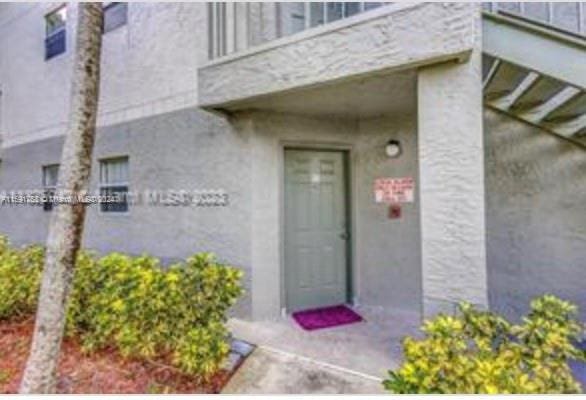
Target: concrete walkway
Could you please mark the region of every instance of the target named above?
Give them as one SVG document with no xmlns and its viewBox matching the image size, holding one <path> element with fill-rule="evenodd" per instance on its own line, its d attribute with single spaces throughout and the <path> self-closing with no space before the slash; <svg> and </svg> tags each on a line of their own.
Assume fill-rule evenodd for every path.
<svg viewBox="0 0 586 400">
<path fill-rule="evenodd" d="M 333 366 L 320 363 L 313 360 L 276 350 L 259 347 L 250 355 L 222 391 L 223 394 L 374 394 L 384 393 L 380 379 Z"/>
<path fill-rule="evenodd" d="M 301 329 L 291 317 L 286 317 L 273 321 L 247 321 L 239 319 L 231 319 L 228 324 L 234 336 L 259 346 L 304 357 L 318 362 L 331 365 L 382 379 L 387 377 L 387 370 L 396 368 L 400 363 L 402 354 L 401 339 L 406 335 L 419 335 L 418 328 L 420 324 L 419 314 L 395 310 L 391 311 L 373 308 L 359 307 L 355 309 L 365 318 L 364 322 L 308 332 Z"/>
</svg>

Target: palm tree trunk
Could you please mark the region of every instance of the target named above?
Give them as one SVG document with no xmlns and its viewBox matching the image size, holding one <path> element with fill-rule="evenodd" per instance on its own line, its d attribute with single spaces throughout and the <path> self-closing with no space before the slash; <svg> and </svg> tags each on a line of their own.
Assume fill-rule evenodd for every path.
<svg viewBox="0 0 586 400">
<path fill-rule="evenodd" d="M 37 311 L 35 328 L 32 345 L 20 389 L 20 393 L 54 393 L 56 389 L 56 374 L 64 328 L 69 294 L 74 272 L 75 262 L 82 238 L 85 215 L 85 204 L 77 202 L 70 204 L 62 204 L 55 207 L 50 224 L 47 242 L 47 250 Z M 88 188 L 95 134 L 99 92 L 100 61 L 103 11 L 101 3 L 79 3 L 76 46 L 75 50 L 69 123 L 62 156 L 58 189 L 59 194 L 83 194 Z"/>
</svg>

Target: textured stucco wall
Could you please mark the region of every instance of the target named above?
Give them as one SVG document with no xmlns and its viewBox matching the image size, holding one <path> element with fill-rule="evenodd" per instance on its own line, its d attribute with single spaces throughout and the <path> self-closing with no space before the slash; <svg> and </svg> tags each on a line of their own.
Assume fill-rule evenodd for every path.
<svg viewBox="0 0 586 400">
<path fill-rule="evenodd" d="M 84 246 L 102 252 L 119 251 L 137 254 L 147 252 L 169 261 L 202 251 L 215 252 L 221 259 L 246 270 L 246 281 L 250 281 L 250 160 L 247 141 L 236 132 L 226 121 L 199 110 L 189 109 L 99 129 L 94 156 L 91 184 L 91 192 L 98 191 L 99 159 L 120 156 L 129 156 L 130 190 L 140 192 L 144 190 L 194 190 L 225 189 L 229 195 L 229 207 L 200 207 L 132 205 L 128 214 L 110 214 L 100 213 L 97 206 L 89 206 L 84 235 Z M 3 153 L 0 190 L 41 189 L 42 165 L 59 163 L 63 138 L 55 138 L 5 149 Z M 16 243 L 45 242 L 50 214 L 40 207 L 26 206 L 0 206 L 0 232 L 7 234 Z M 239 303 L 246 310 L 248 306 L 246 299 Z"/>
<path fill-rule="evenodd" d="M 482 123 L 482 110 L 480 13 L 476 19 L 475 49 L 468 61 L 460 64 L 452 63 L 421 69 L 418 76 L 418 117 L 421 199 L 421 230 L 424 315 L 432 315 L 439 311 L 453 311 L 455 302 L 466 300 L 483 306 L 487 304 L 485 231 L 484 164 L 484 149 Z"/>
<path fill-rule="evenodd" d="M 274 318 L 280 315 L 283 295 L 281 239 L 282 201 L 281 191 L 283 146 L 289 144 L 348 148 L 351 153 L 352 191 L 354 232 L 353 267 L 354 298 L 361 304 L 420 312 L 421 290 L 418 200 L 403 207 L 401 220 L 389 220 L 387 207 L 374 202 L 372 187 L 376 177 L 417 176 L 417 149 L 414 113 L 361 120 L 305 117 L 266 113 L 256 113 L 229 121 L 205 112 L 189 109 L 100 129 L 95 150 L 91 189 L 97 191 L 98 159 L 127 155 L 130 163 L 130 189 L 137 192 L 146 189 L 226 189 L 230 196 L 230 206 L 217 208 L 202 208 L 135 206 L 125 215 L 103 214 L 94 205 L 88 212 L 84 246 L 103 252 L 120 251 L 136 254 L 147 252 L 166 259 L 180 258 L 198 251 L 213 251 L 222 259 L 245 269 L 248 295 L 240 304 L 239 315 L 248 316 L 252 300 L 255 318 Z M 59 162 L 62 137 L 4 149 L 1 189 L 38 189 L 41 185 L 41 166 Z M 8 234 L 15 243 L 44 242 L 50 214 L 37 207 L 24 206 L 4 207 L 0 208 L 0 232 Z M 384 154 L 384 146 L 390 138 L 401 140 L 404 153 L 399 159 L 391 160 Z"/>
<path fill-rule="evenodd" d="M 197 66 L 207 59 L 206 9 L 204 3 L 128 3 L 128 24 L 104 34 L 103 43 L 99 125 L 108 125 L 183 108 L 197 103 Z M 69 106 L 70 79 L 75 39 L 76 7 L 72 2 L 68 6 L 67 37 L 67 52 L 47 61 L 44 60 L 45 14 L 61 3 L 11 3 L 3 8 L 0 14 L 0 82 L 3 93 L 3 105 L 0 132 L 4 138 L 4 147 L 63 135 Z"/>
<path fill-rule="evenodd" d="M 97 188 L 97 159 L 127 154 L 130 158 L 131 190 L 152 188 L 227 189 L 230 195 L 229 208 L 135 207 L 126 215 L 103 215 L 94 208 L 89 211 L 85 246 L 102 251 L 149 252 L 164 258 L 183 257 L 196 251 L 211 251 L 246 271 L 250 297 L 240 303 L 247 314 L 253 302 L 257 318 L 279 316 L 282 304 L 281 208 L 282 148 L 285 143 L 349 148 L 352 156 L 354 219 L 354 295 L 359 303 L 419 311 L 424 298 L 426 313 L 449 309 L 460 298 L 486 305 L 487 293 L 484 240 L 488 237 L 488 287 L 491 307 L 516 317 L 532 297 L 548 290 L 586 306 L 583 287 L 586 232 L 584 153 L 571 145 L 492 112 L 485 113 L 487 147 L 486 174 L 487 228 L 485 232 L 482 118 L 480 78 L 478 5 L 466 3 L 401 5 L 396 13 L 372 12 L 379 16 L 333 32 L 334 26 L 346 26 L 343 20 L 297 37 L 286 38 L 274 46 L 204 68 L 200 74 L 203 99 L 221 101 L 322 83 L 384 69 L 417 64 L 474 49 L 468 62 L 423 68 L 419 73 L 419 111 L 362 120 L 260 113 L 243 114 L 229 122 L 223 117 L 197 110 L 197 68 L 207 57 L 205 4 L 131 3 L 127 25 L 105 35 L 100 125 L 95 157 L 92 188 Z M 0 189 L 40 188 L 42 166 L 59 162 L 68 103 L 75 10 L 70 6 L 67 53 L 47 62 L 43 61 L 44 14 L 59 3 L 2 5 L 0 9 L 0 85 L 4 93 L 0 130 L 4 137 L 0 175 Z M 17 244 L 45 240 L 49 214 L 36 207 L 0 207 L 0 232 L 8 233 Z M 372 200 L 372 181 L 378 176 L 416 176 L 416 203 L 403 206 L 402 220 L 387 220 L 387 209 Z M 264 22 L 251 34 L 258 43 L 274 37 L 274 5 L 250 5 Z M 399 160 L 388 160 L 381 151 L 389 138 L 401 139 L 405 152 Z"/>
<path fill-rule="evenodd" d="M 252 299 L 255 318 L 274 318 L 279 316 L 284 303 L 284 289 L 282 267 L 282 181 L 283 149 L 286 145 L 321 148 L 341 148 L 350 150 L 352 181 L 353 235 L 355 239 L 353 251 L 353 295 L 359 304 L 388 307 L 416 312 L 421 310 L 421 290 L 418 201 L 404 206 L 402 220 L 388 220 L 388 207 L 374 203 L 373 188 L 374 179 L 379 177 L 417 176 L 417 151 L 414 113 L 365 120 L 305 117 L 273 113 L 254 113 L 244 117 L 243 128 L 250 136 L 252 163 Z M 404 154 L 398 160 L 389 160 L 384 154 L 384 146 L 391 137 L 401 140 L 404 146 Z"/>
<path fill-rule="evenodd" d="M 223 259 L 247 270 L 247 287 L 252 286 L 257 316 L 278 316 L 281 308 L 280 170 L 283 140 L 350 146 L 355 161 L 357 177 L 362 177 L 353 187 L 356 191 L 356 231 L 364 232 L 364 237 L 379 240 L 388 234 L 390 244 L 381 249 L 370 247 L 369 240 L 356 239 L 355 296 L 360 303 L 420 310 L 420 290 L 417 203 L 406 206 L 402 221 L 386 221 L 386 207 L 374 205 L 371 196 L 373 179 L 377 176 L 401 176 L 408 173 L 416 175 L 415 104 L 411 114 L 362 121 L 259 114 L 252 120 L 246 117 L 228 122 L 227 118 L 195 109 L 197 94 L 195 70 L 200 60 L 207 56 L 203 5 L 157 4 L 129 4 L 129 24 L 104 36 L 103 83 L 92 187 L 97 190 L 98 159 L 126 155 L 130 158 L 130 189 L 136 191 L 143 189 L 223 188 L 229 191 L 231 204 L 228 208 L 132 207 L 127 215 L 101 214 L 93 206 L 88 213 L 84 246 L 103 252 L 114 250 L 137 254 L 145 251 L 165 259 L 183 257 L 196 251 L 214 251 Z M 41 184 L 42 166 L 59 162 L 67 113 L 75 8 L 70 6 L 67 53 L 47 62 L 43 61 L 44 13 L 57 4 L 13 5 L 0 21 L 0 28 L 9 31 L 1 43 L 0 79 L 5 94 L 3 128 L 6 140 L 2 152 L 1 189 L 38 189 Z M 6 233 L 18 244 L 45 241 L 49 214 L 38 208 L 20 206 L 0 209 L 0 231 Z M 390 165 L 382 152 L 390 135 L 405 141 L 405 155 Z M 250 312 L 249 296 L 241 305 L 244 315 Z M 14 44 L 17 34 L 27 42 L 20 47 Z M 31 76 L 32 82 L 15 79 L 16 76 Z M 263 14 L 268 21 L 273 13 L 267 7 Z M 262 31 L 263 38 L 274 33 Z"/>
<path fill-rule="evenodd" d="M 417 131 L 415 114 L 406 114 L 359 121 L 359 134 L 354 149 L 355 176 L 354 185 L 356 229 L 355 236 L 355 259 L 357 270 L 357 290 L 359 303 L 374 306 L 382 306 L 388 309 L 411 311 L 419 315 L 422 304 L 421 257 Z M 389 209 L 388 205 L 375 203 L 373 193 L 374 180 L 381 177 L 413 177 L 415 181 L 415 199 L 413 203 L 406 203 L 401 206 L 401 218 L 392 220 L 388 219 Z M 384 150 L 385 144 L 391 139 L 399 140 L 403 153 L 399 158 L 389 159 Z"/>
<path fill-rule="evenodd" d="M 478 4 L 460 3 L 415 3 L 411 4 L 398 4 L 373 10 L 348 20 L 343 20 L 278 40 L 215 62 L 200 69 L 198 77 L 200 104 L 208 106 L 224 104 L 265 94 L 308 86 L 399 67 L 404 68 L 415 65 L 458 57 L 471 50 L 475 44 L 476 24 L 481 13 Z"/>
<path fill-rule="evenodd" d="M 495 111 L 485 110 L 486 150 L 487 231 L 488 273 L 490 307 L 510 317 L 518 317 L 527 311 L 529 302 L 532 298 L 547 292 L 575 302 L 580 306 L 582 320 L 586 319 L 586 291 L 584 287 L 586 280 L 586 150 Z"/>
</svg>

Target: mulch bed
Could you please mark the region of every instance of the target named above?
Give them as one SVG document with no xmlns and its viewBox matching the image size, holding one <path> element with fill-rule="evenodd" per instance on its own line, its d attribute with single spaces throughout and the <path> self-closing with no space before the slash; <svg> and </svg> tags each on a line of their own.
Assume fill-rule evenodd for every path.
<svg viewBox="0 0 586 400">
<path fill-rule="evenodd" d="M 94 394 L 190 393 L 218 393 L 230 378 L 228 372 L 221 372 L 205 385 L 199 384 L 194 377 L 188 376 L 158 360 L 151 361 L 131 360 L 122 358 L 115 350 L 104 350 L 89 355 L 82 353 L 80 343 L 73 339 L 64 339 L 58 371 L 58 393 Z M 33 319 L 16 322 L 0 322 L 0 394 L 17 393 L 22 374 L 28 355 L 34 324 Z"/>
</svg>

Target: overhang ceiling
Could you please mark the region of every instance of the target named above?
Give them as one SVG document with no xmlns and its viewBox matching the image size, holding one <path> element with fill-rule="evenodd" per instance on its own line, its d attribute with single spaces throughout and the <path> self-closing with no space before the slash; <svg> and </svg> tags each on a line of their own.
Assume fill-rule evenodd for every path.
<svg viewBox="0 0 586 400">
<path fill-rule="evenodd" d="M 331 116 L 355 118 L 367 118 L 382 115 L 409 112 L 416 109 L 416 70 L 409 70 L 377 76 L 371 76 L 349 81 L 337 82 L 317 87 L 292 91 L 253 99 L 233 105 L 226 106 L 225 109 L 230 111 L 249 110 L 253 109 L 313 116 Z"/>
</svg>

